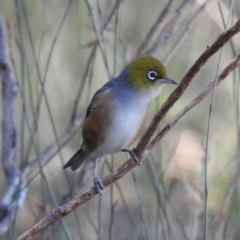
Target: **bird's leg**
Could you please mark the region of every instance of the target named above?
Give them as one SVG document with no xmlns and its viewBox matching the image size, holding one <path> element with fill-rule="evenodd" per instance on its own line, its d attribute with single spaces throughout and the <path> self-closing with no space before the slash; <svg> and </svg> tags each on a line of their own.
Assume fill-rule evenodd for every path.
<svg viewBox="0 0 240 240">
<path fill-rule="evenodd" d="M 105 191 L 105 188 L 102 183 L 97 174 L 98 158 L 96 158 L 94 164 L 94 180 L 93 178 L 94 183 L 94 187 L 97 193 L 101 194 L 102 196 L 104 189 Z"/>
<path fill-rule="evenodd" d="M 138 166 L 140 166 L 140 162 L 138 158 L 134 152 L 135 150 L 135 148 L 132 149 L 134 150 L 124 149 L 120 151 L 125 152 L 127 152 L 130 156 L 132 160 L 133 165 L 135 162 L 136 162 Z"/>
</svg>

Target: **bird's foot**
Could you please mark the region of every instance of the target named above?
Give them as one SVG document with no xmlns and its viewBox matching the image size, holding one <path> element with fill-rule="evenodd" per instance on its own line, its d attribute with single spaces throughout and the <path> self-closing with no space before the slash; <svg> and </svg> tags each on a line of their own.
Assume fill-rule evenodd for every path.
<svg viewBox="0 0 240 240">
<path fill-rule="evenodd" d="M 135 150 L 135 148 L 132 149 L 134 150 L 124 149 L 120 151 L 129 153 L 130 156 L 132 161 L 132 165 L 134 165 L 136 162 L 139 167 L 141 163 L 140 162 L 138 158 L 134 152 Z"/>
<path fill-rule="evenodd" d="M 98 177 L 94 177 L 93 182 L 94 180 L 94 187 L 97 193 L 101 194 L 102 195 L 105 190 L 105 188 L 102 183 L 102 182 Z"/>
</svg>

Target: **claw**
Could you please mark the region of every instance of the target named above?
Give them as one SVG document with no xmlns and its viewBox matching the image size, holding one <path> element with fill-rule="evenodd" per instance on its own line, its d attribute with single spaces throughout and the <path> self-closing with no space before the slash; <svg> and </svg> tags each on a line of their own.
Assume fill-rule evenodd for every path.
<svg viewBox="0 0 240 240">
<path fill-rule="evenodd" d="M 94 187 L 97 193 L 101 194 L 102 195 L 105 190 L 105 187 L 103 185 L 101 181 L 98 177 L 94 177 L 93 182 L 94 180 Z"/>
<path fill-rule="evenodd" d="M 131 150 L 127 149 L 124 149 L 120 151 L 129 153 L 130 156 L 132 160 L 132 164 L 135 164 L 135 161 L 139 167 L 141 163 L 140 162 L 138 158 L 134 152 L 135 149 Z"/>
</svg>

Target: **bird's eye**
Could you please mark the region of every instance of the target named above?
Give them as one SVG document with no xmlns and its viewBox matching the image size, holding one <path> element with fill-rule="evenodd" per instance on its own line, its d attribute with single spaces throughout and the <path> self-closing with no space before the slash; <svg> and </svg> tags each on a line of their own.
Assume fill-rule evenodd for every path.
<svg viewBox="0 0 240 240">
<path fill-rule="evenodd" d="M 153 81 L 156 80 L 157 76 L 157 73 L 154 71 L 149 71 L 148 74 L 148 78 Z"/>
</svg>

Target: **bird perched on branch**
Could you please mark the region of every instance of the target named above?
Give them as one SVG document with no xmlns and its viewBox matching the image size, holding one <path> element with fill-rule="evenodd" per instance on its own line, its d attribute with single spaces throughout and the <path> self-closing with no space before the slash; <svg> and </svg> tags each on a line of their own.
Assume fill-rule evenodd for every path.
<svg viewBox="0 0 240 240">
<path fill-rule="evenodd" d="M 101 194 L 105 188 L 102 183 L 97 174 L 97 169 L 98 159 L 103 156 L 121 151 L 128 151 L 133 161 L 138 161 L 132 150 L 126 150 L 136 139 L 143 129 L 148 109 L 151 100 L 158 96 L 163 87 L 167 84 L 178 84 L 169 78 L 165 67 L 160 61 L 153 57 L 149 56 L 144 56 L 135 60 L 126 66 L 121 72 L 119 76 L 110 80 L 101 88 L 94 95 L 87 110 L 85 119 L 82 130 L 82 135 L 83 141 L 80 148 L 64 166 L 63 168 L 71 167 L 72 170 L 79 168 L 83 162 L 91 158 L 95 158 L 94 179 L 94 186 L 96 191 Z"/>
</svg>

